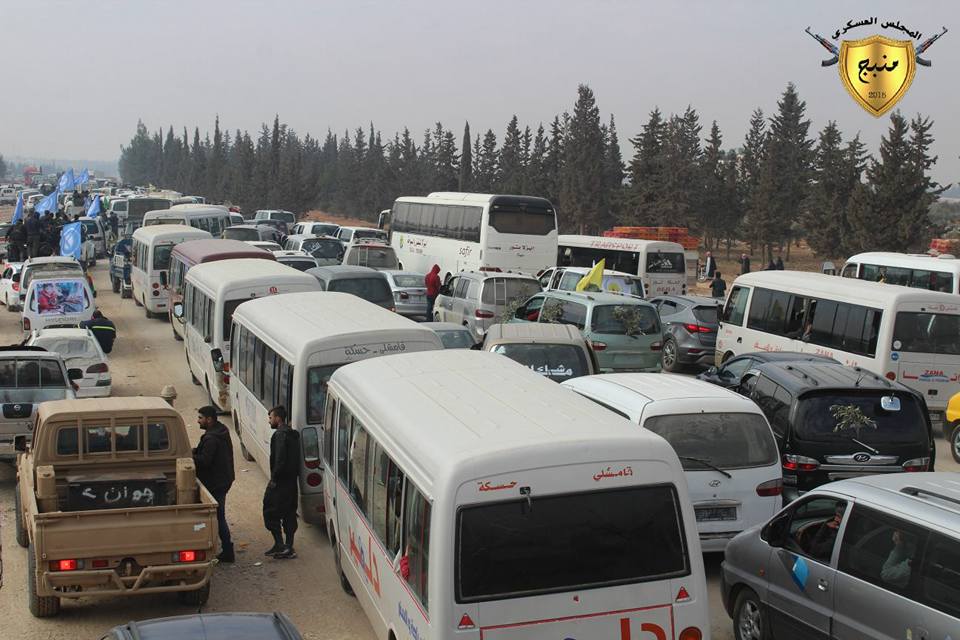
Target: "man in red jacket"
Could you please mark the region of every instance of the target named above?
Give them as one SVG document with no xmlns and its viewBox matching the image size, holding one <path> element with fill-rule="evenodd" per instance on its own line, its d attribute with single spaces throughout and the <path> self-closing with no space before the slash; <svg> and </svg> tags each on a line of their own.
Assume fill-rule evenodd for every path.
<svg viewBox="0 0 960 640">
<path fill-rule="evenodd" d="M 439 273 L 440 269 L 439 265 L 434 264 L 430 271 L 425 277 L 425 284 L 427 295 L 427 321 L 433 321 L 434 317 L 433 312 L 435 301 L 440 292 L 441 284 Z"/>
</svg>

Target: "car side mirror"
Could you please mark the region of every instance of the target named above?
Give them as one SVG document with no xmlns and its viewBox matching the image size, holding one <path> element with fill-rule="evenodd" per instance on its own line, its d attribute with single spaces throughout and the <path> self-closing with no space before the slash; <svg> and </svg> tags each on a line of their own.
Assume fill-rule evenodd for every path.
<svg viewBox="0 0 960 640">
<path fill-rule="evenodd" d="M 70 368 L 67 372 L 69 380 L 77 380 L 83 378 L 83 373 L 82 369 L 78 368 Z"/>
<path fill-rule="evenodd" d="M 160 281 L 160 283 L 165 289 L 168 285 L 168 275 L 166 271 L 161 271 L 159 275 Z"/>
<path fill-rule="evenodd" d="M 761 530 L 761 537 L 771 548 L 781 548 L 785 546 L 786 540 L 787 525 L 789 521 L 789 514 L 785 513 L 776 517 L 767 523 Z"/>
<path fill-rule="evenodd" d="M 224 369 L 224 361 L 222 352 L 219 348 L 215 348 L 211 350 L 211 358 L 215 372 L 222 373 Z"/>
<path fill-rule="evenodd" d="M 27 451 L 27 447 L 26 436 L 21 435 L 15 437 L 14 442 L 14 450 L 17 452 L 24 453 Z"/>
<path fill-rule="evenodd" d="M 12 277 L 12 281 L 15 282 L 19 283 L 21 278 L 21 273 L 15 273 Z"/>
<path fill-rule="evenodd" d="M 450 294 L 450 289 L 448 285 L 442 285 L 438 291 L 439 295 L 449 296 Z"/>
<path fill-rule="evenodd" d="M 184 313 L 184 308 L 182 303 L 176 303 L 173 308 L 173 316 L 178 320 L 182 322 Z"/>
</svg>

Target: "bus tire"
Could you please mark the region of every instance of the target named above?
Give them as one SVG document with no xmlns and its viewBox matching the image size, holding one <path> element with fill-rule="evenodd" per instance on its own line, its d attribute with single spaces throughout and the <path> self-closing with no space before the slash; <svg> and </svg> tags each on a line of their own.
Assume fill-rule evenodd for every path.
<svg viewBox="0 0 960 640">
<path fill-rule="evenodd" d="M 17 544 L 23 548 L 29 548 L 29 539 L 23 516 L 22 504 L 19 483 L 16 483 L 14 488 L 15 516 L 15 537 Z"/>
<path fill-rule="evenodd" d="M 960 464 L 960 423 L 956 423 L 949 441 L 950 448 L 953 459 Z"/>
<path fill-rule="evenodd" d="M 341 588 L 349 595 L 356 596 L 342 568 L 340 547 L 338 543 L 334 540 L 334 551 L 336 571 L 337 571 Z"/>
<path fill-rule="evenodd" d="M 117 278 L 111 278 L 112 290 L 115 293 L 119 293 L 121 288 L 121 283 L 119 279 Z"/>
<path fill-rule="evenodd" d="M 37 590 L 37 571 L 35 554 L 33 546 L 31 544 L 28 548 L 28 566 L 27 573 L 28 587 L 27 591 L 28 603 L 28 607 L 32 615 L 37 618 L 55 617 L 59 612 L 60 608 L 60 598 L 55 596 L 39 596 Z"/>
<path fill-rule="evenodd" d="M 146 307 L 145 298 L 142 305 L 144 309 L 145 317 L 148 319 L 152 319 L 154 318 L 154 314 Z"/>
</svg>

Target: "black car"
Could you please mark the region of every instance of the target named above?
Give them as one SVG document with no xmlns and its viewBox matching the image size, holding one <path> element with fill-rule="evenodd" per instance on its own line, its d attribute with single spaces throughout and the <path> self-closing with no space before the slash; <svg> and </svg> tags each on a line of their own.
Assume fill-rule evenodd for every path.
<svg viewBox="0 0 960 640">
<path fill-rule="evenodd" d="M 140 622 L 131 622 L 115 627 L 100 640 L 302 640 L 302 636 L 287 616 L 279 612 L 274 613 L 228 613 L 200 614 L 153 619 Z"/>
<path fill-rule="evenodd" d="M 697 379 L 716 384 L 725 388 L 733 388 L 738 386 L 744 373 L 752 367 L 761 364 L 771 362 L 825 362 L 834 363 L 838 361 L 826 356 L 808 353 L 784 351 L 775 351 L 771 352 L 757 352 L 745 354 L 729 359 L 719 367 L 711 367 L 698 375 Z"/>
<path fill-rule="evenodd" d="M 663 342 L 661 352 L 661 364 L 664 371 L 675 372 L 685 365 L 693 365 L 706 366 L 713 362 L 722 300 L 697 296 L 661 295 L 648 300 L 657 307 L 663 327 Z"/>
<path fill-rule="evenodd" d="M 785 502 L 794 499 L 805 492 L 832 481 L 874 474 L 931 471 L 934 467 L 936 450 L 933 432 L 924 397 L 918 392 L 859 367 L 847 367 L 838 362 L 772 362 L 758 365 L 745 372 L 737 391 L 755 401 L 770 422 L 781 457 Z"/>
</svg>

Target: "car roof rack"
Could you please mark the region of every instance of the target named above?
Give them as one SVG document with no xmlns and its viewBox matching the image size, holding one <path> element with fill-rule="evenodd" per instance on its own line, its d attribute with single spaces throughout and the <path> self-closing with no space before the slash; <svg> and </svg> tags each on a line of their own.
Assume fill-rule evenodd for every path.
<svg viewBox="0 0 960 640">
<path fill-rule="evenodd" d="M 947 502 L 960 508 L 960 498 L 954 497 L 941 493 L 918 487 L 909 486 L 907 487 L 903 487 L 900 491 L 905 494 L 917 498 L 928 497 Z"/>
</svg>

